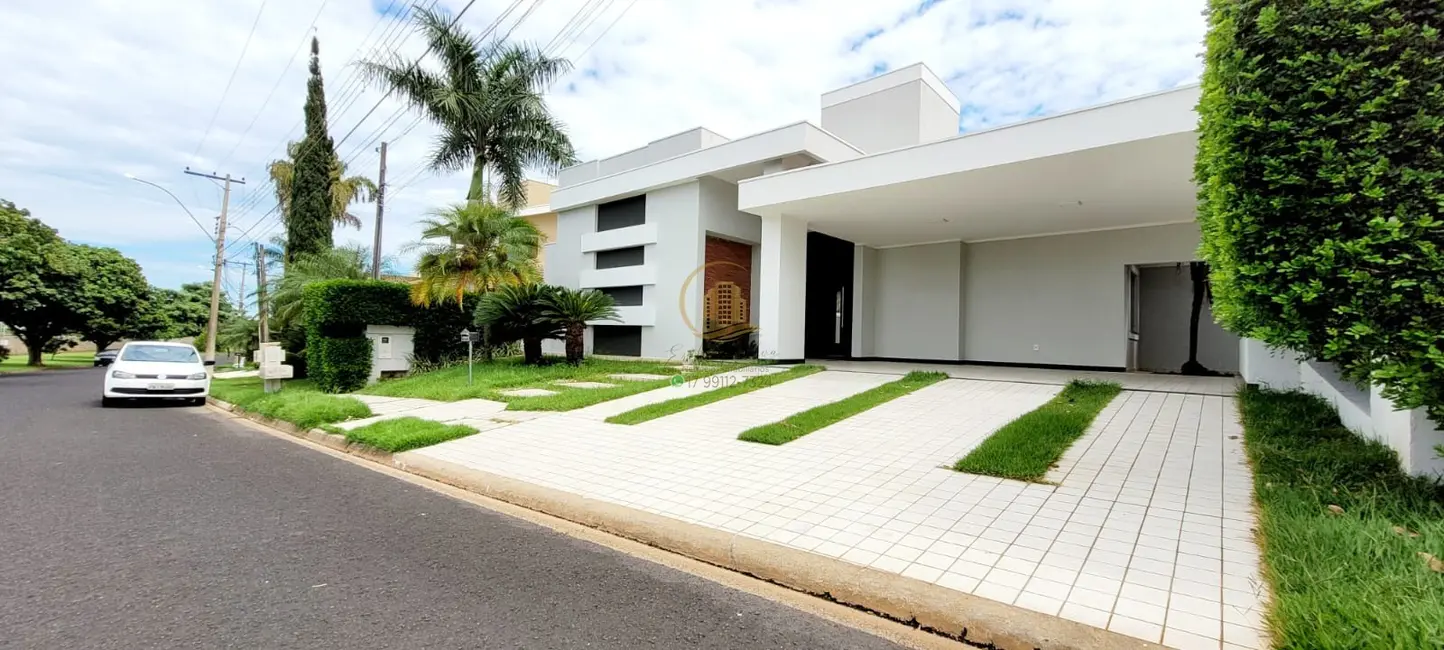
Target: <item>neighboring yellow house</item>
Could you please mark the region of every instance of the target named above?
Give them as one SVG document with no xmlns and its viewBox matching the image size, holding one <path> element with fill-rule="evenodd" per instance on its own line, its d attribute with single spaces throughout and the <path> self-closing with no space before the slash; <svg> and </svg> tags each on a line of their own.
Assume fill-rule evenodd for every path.
<svg viewBox="0 0 1444 650">
<path fill-rule="evenodd" d="M 549 204 L 552 190 L 557 186 L 548 183 L 532 180 L 525 181 L 527 201 L 526 205 L 517 212 L 518 216 L 530 222 L 538 228 L 544 236 L 542 249 L 538 253 L 538 265 L 544 268 L 545 264 L 546 249 L 545 245 L 555 241 L 557 233 L 557 213 L 552 211 Z"/>
</svg>

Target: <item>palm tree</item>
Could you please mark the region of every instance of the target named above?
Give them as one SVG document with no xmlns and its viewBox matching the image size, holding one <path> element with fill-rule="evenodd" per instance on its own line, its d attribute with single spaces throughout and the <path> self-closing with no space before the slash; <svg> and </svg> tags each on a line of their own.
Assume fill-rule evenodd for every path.
<svg viewBox="0 0 1444 650">
<path fill-rule="evenodd" d="M 454 300 L 463 309 L 463 296 L 469 292 L 488 292 L 504 285 L 534 283 L 540 280 L 540 271 L 536 259 L 543 236 L 533 224 L 492 203 L 481 200 L 453 205 L 432 212 L 430 218 L 421 221 L 423 239 L 408 246 L 405 250 L 422 250 L 417 266 L 420 280 L 411 287 L 413 303 L 423 305 Z"/>
<path fill-rule="evenodd" d="M 496 174 L 501 202 L 515 209 L 525 202 L 525 170 L 528 166 L 550 174 L 576 161 L 575 152 L 562 123 L 551 115 L 542 96 L 547 86 L 572 68 L 568 60 L 548 56 L 534 47 L 494 41 L 490 44 L 454 25 L 444 12 L 418 8 L 414 14 L 417 28 L 424 35 L 440 69 L 423 68 L 423 59 L 408 61 L 394 53 L 389 59 L 363 61 L 358 64 L 368 82 L 409 103 L 441 130 L 437 145 L 429 160 L 430 169 L 440 171 L 473 170 L 467 200 L 480 200 L 486 197 L 488 167 Z"/>
<path fill-rule="evenodd" d="M 362 246 L 342 246 L 320 253 L 302 256 L 292 262 L 283 274 L 273 281 L 268 291 L 271 308 L 270 316 L 273 330 L 284 329 L 297 322 L 301 314 L 303 289 L 313 282 L 331 279 L 370 279 L 372 256 L 369 248 Z M 383 258 L 382 270 L 385 274 L 390 271 L 388 259 Z"/>
<path fill-rule="evenodd" d="M 337 225 L 359 229 L 362 224 L 361 220 L 347 211 L 348 207 L 355 202 L 367 203 L 373 200 L 378 190 L 374 182 L 362 175 L 346 176 L 347 166 L 339 159 L 334 161 L 332 169 L 332 220 Z M 294 173 L 294 162 L 302 143 L 293 141 L 287 145 L 287 158 L 272 161 L 269 167 L 269 174 L 273 184 L 276 199 L 280 207 L 282 223 L 289 223 L 290 203 Z"/>
<path fill-rule="evenodd" d="M 584 289 L 578 290 L 561 287 L 555 287 L 546 298 L 543 311 L 545 317 L 560 325 L 564 331 L 567 362 L 574 365 L 580 364 L 583 358 L 585 327 L 589 321 L 606 320 L 618 320 L 618 315 L 613 297 L 594 289 Z"/>
<path fill-rule="evenodd" d="M 532 365 L 540 364 L 542 360 L 542 340 L 550 338 L 562 338 L 562 328 L 546 317 L 544 311 L 548 299 L 555 288 L 547 285 L 530 283 L 504 286 L 483 296 L 477 308 L 474 323 L 487 329 L 491 342 L 511 341 L 520 339 L 523 343 L 524 363 Z"/>
</svg>

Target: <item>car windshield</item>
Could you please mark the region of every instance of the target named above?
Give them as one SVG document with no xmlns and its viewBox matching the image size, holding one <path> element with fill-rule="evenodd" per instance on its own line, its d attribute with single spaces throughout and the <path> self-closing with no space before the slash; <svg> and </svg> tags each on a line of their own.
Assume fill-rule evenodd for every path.
<svg viewBox="0 0 1444 650">
<path fill-rule="evenodd" d="M 121 359 L 125 361 L 177 363 L 195 363 L 199 358 L 194 348 L 169 345 L 132 345 L 124 348 Z"/>
</svg>

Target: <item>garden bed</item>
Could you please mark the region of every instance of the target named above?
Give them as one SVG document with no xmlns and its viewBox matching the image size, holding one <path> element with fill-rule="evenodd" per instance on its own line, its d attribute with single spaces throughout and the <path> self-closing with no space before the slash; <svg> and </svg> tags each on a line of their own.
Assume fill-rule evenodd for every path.
<svg viewBox="0 0 1444 650">
<path fill-rule="evenodd" d="M 282 390 L 269 394 L 265 393 L 260 378 L 249 377 L 236 379 L 212 380 L 210 393 L 212 397 L 229 403 L 241 410 L 268 418 L 288 422 L 304 430 L 328 424 L 371 416 L 372 412 L 365 404 L 353 398 L 322 393 L 308 380 L 292 380 L 284 382 Z"/>
</svg>

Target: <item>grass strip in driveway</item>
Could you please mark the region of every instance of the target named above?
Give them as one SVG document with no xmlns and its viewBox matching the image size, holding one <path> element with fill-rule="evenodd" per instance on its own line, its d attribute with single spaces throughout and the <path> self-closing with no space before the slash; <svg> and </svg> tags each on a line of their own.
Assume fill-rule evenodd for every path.
<svg viewBox="0 0 1444 650">
<path fill-rule="evenodd" d="M 387 452 L 395 453 L 437 444 L 477 433 L 477 429 L 464 425 L 450 425 L 414 417 L 403 417 L 384 420 L 343 432 L 348 441 L 362 443 Z"/>
<path fill-rule="evenodd" d="M 824 367 L 813 365 L 799 365 L 786 370 L 743 379 L 731 384 L 703 392 L 658 403 L 647 405 L 607 418 L 607 422 L 617 424 L 636 424 L 688 410 L 802 377 L 821 371 Z"/>
<path fill-rule="evenodd" d="M 954 469 L 962 472 L 1041 483 L 1047 472 L 1076 440 L 1083 434 L 1098 414 L 1120 391 L 1121 387 L 1114 383 L 1073 380 L 1049 402 L 1003 426 L 956 463 Z"/>
<path fill-rule="evenodd" d="M 368 417 L 373 414 L 365 404 L 353 398 L 326 394 L 315 389 L 309 380 L 294 380 L 284 382 L 282 390 L 268 394 L 264 392 L 260 378 L 250 378 L 212 380 L 210 393 L 217 399 L 231 403 L 241 410 L 274 419 L 289 422 L 303 429 L 309 429 L 323 425 L 353 419 Z"/>
<path fill-rule="evenodd" d="M 610 388 L 591 389 L 571 388 L 555 384 L 539 386 L 557 392 L 553 395 L 528 397 L 498 396 L 494 398 L 508 403 L 508 410 L 539 411 L 568 411 L 648 391 L 668 387 L 678 382 L 692 381 L 719 373 L 737 369 L 738 365 L 717 365 L 705 369 L 679 372 L 673 369 L 674 374 L 666 379 L 643 381 L 625 381 L 604 377 L 596 380 L 616 384 Z"/>
<path fill-rule="evenodd" d="M 781 445 L 852 416 L 947 378 L 944 372 L 909 372 L 900 379 L 856 394 L 841 400 L 815 407 L 793 415 L 783 420 L 750 429 L 739 435 L 739 440 L 774 445 Z"/>
<path fill-rule="evenodd" d="M 1272 605 L 1267 619 L 1277 648 L 1439 648 L 1444 632 L 1444 564 L 1431 569 L 1429 557 L 1444 562 L 1444 486 L 1401 473 L 1393 450 L 1348 431 L 1325 401 L 1315 396 L 1244 388 L 1239 395 L 1247 452 L 1253 466 L 1265 576 L 1272 587 Z"/>
<path fill-rule="evenodd" d="M 553 382 L 560 380 L 617 383 L 607 375 L 618 373 L 658 374 L 670 377 L 678 373 L 678 367 L 673 363 L 589 358 L 576 367 L 550 356 L 546 365 L 532 366 L 523 364 L 520 358 L 496 358 L 493 362 L 476 361 L 472 370 L 473 380 L 468 384 L 468 369 L 465 363 L 426 373 L 382 381 L 357 391 L 366 394 L 450 401 L 478 398 L 511 401 L 498 393 L 502 390 L 529 387 L 553 389 Z M 567 410 L 563 409 L 526 409 L 531 410 Z"/>
</svg>

